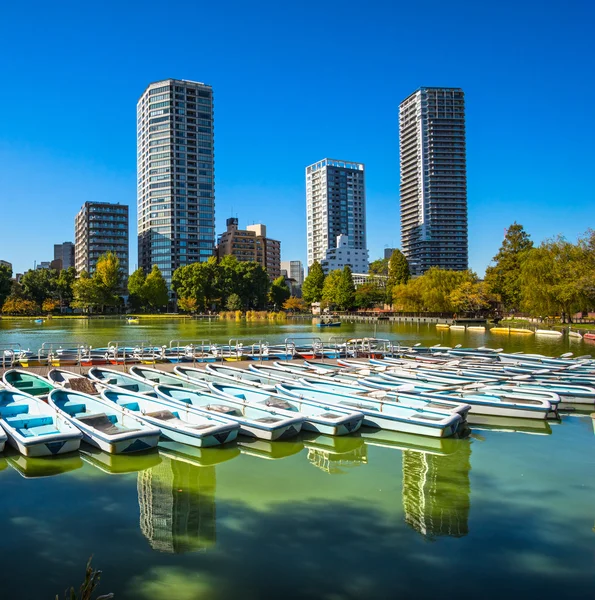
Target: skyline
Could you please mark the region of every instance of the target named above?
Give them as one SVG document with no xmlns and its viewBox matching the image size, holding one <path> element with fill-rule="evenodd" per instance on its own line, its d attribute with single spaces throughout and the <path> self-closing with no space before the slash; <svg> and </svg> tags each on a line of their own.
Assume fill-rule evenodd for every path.
<svg viewBox="0 0 595 600">
<path fill-rule="evenodd" d="M 6 225 L 0 243 L 0 259 L 12 262 L 16 273 L 33 267 L 33 261 L 51 260 L 53 245 L 74 238 L 74 216 L 86 201 L 122 202 L 136 214 L 136 101 L 150 82 L 177 77 L 212 84 L 216 97 L 216 235 L 224 231 L 225 218 L 237 215 L 243 223 L 265 222 L 272 237 L 282 241 L 282 260 L 306 260 L 304 167 L 325 156 L 343 157 L 366 164 L 367 226 L 370 261 L 382 256 L 385 246 L 400 247 L 398 104 L 421 85 L 461 87 L 466 95 L 470 267 L 481 275 L 502 241 L 505 229 L 516 219 L 537 242 L 560 233 L 572 239 L 592 225 L 582 217 L 595 200 L 588 172 L 594 156 L 589 143 L 595 128 L 589 111 L 595 95 L 595 85 L 586 77 L 593 45 L 587 25 L 594 9 L 585 2 L 571 2 L 563 13 L 535 11 L 532 4 L 514 8 L 515 21 L 507 22 L 512 3 L 499 4 L 498 11 L 461 2 L 465 20 L 435 2 L 418 9 L 374 3 L 358 10 L 357 39 L 341 34 L 354 20 L 347 1 L 341 13 L 309 19 L 307 12 L 262 2 L 262 12 L 238 6 L 231 21 L 223 8 L 186 6 L 188 18 L 199 14 L 206 24 L 198 47 L 173 31 L 160 32 L 160 48 L 175 40 L 172 51 L 139 53 L 138 17 L 145 25 L 158 24 L 159 14 L 151 12 L 151 4 L 122 6 L 114 23 L 109 1 L 102 12 L 92 15 L 93 27 L 86 26 L 92 6 L 72 12 L 69 3 L 56 7 L 8 6 L 6 22 L 30 22 L 28 44 L 22 45 L 22 31 L 11 27 L 0 43 L 7 54 L 16 47 L 20 51 L 2 70 L 15 94 L 4 94 L 0 100 L 0 176 Z M 429 43 L 409 51 L 421 31 L 403 28 L 399 22 L 419 18 Z M 130 268 L 138 263 L 135 245 L 131 239 Z M 378 6 L 391 18 L 379 18 Z M 489 18 L 490 32 L 480 28 Z"/>
</svg>

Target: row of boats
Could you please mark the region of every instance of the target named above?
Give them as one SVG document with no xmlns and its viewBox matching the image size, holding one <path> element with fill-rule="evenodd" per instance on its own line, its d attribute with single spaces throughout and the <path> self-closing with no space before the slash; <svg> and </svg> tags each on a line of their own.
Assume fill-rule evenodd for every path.
<svg viewBox="0 0 595 600">
<path fill-rule="evenodd" d="M 559 404 L 595 405 L 595 362 L 589 357 L 571 358 L 567 355 L 557 358 L 526 354 L 508 354 L 487 349 L 414 349 L 400 358 L 370 359 L 366 362 L 340 358 L 335 364 L 312 360 L 299 364 L 289 361 L 276 361 L 271 364 L 251 363 L 246 370 L 223 364 L 207 364 L 205 369 L 176 364 L 173 374 L 143 365 L 132 365 L 126 373 L 102 366 L 92 366 L 85 377 L 62 368 L 51 369 L 46 377 L 19 368 L 5 371 L 0 397 L 0 447 L 7 441 L 25 456 L 47 456 L 75 451 L 82 440 L 108 453 L 124 454 L 156 447 L 160 439 L 205 448 L 234 442 L 238 435 L 269 441 L 294 437 L 302 430 L 330 436 L 344 436 L 366 427 L 444 439 L 465 433 L 470 425 L 495 417 L 538 420 L 559 417 Z"/>
<path fill-rule="evenodd" d="M 532 335 L 555 338 L 560 338 L 564 335 L 563 331 L 552 329 L 531 329 L 525 327 L 496 326 L 488 329 L 491 334 L 503 334 L 507 335 L 511 334 L 524 335 L 528 336 Z M 467 331 L 475 333 L 486 333 L 486 326 L 482 325 L 475 325 L 436 323 L 436 329 L 440 330 L 463 331 Z M 591 340 L 595 340 L 595 333 L 588 332 L 584 335 L 569 328 L 566 332 L 569 338 L 580 340 L 582 339 Z"/>
<path fill-rule="evenodd" d="M 264 342 L 245 344 L 239 341 L 222 344 L 207 342 L 165 346 L 153 346 L 142 344 L 132 346 L 112 345 L 96 348 L 88 346 L 70 347 L 54 346 L 34 351 L 29 349 L 9 348 L 2 351 L 3 357 L 2 363 L 5 367 L 16 366 L 27 368 L 39 366 L 76 366 L 148 364 L 163 363 L 206 363 L 249 360 L 255 361 L 351 357 L 364 356 L 380 356 L 392 353 L 394 347 L 398 350 L 398 345 L 394 345 L 387 340 L 378 340 L 371 338 L 348 340 L 339 343 L 325 344 L 318 338 L 312 338 L 307 344 L 290 341 L 279 344 L 271 344 Z"/>
</svg>

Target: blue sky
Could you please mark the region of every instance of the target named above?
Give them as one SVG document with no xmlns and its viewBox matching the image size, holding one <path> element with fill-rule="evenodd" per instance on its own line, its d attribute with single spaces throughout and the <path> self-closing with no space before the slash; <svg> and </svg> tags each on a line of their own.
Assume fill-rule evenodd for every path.
<svg viewBox="0 0 595 600">
<path fill-rule="evenodd" d="M 594 224 L 593 147 L 595 94 L 592 26 L 595 8 L 589 0 L 534 2 L 387 2 L 295 3 L 271 2 L 65 2 L 4 2 L 0 23 L 2 91 L 0 98 L 0 258 L 11 261 L 19 273 L 52 256 L 54 243 L 73 239 L 73 218 L 84 201 L 113 201 L 131 205 L 131 268 L 136 267 L 136 169 L 135 114 L 137 99 L 149 82 L 170 77 L 203 81 L 214 86 L 217 232 L 223 231 L 226 217 L 238 215 L 241 225 L 264 221 L 271 237 L 282 240 L 282 259 L 305 259 L 305 166 L 324 157 L 365 162 L 367 174 L 368 243 L 372 260 L 382 254 L 384 246 L 399 246 L 398 103 L 419 86 L 460 86 L 466 92 L 470 266 L 481 275 L 500 245 L 505 228 L 515 220 L 523 224 L 536 242 L 561 233 L 571 240 Z"/>
</svg>

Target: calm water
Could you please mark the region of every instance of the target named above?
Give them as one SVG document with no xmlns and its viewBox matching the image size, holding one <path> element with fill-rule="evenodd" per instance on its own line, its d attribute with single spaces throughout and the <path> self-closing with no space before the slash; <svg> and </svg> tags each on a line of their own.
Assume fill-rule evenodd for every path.
<svg viewBox="0 0 595 600">
<path fill-rule="evenodd" d="M 114 592 L 117 599 L 166 600 L 293 598 L 355 599 L 359 598 L 434 597 L 468 591 L 477 596 L 592 597 L 595 591 L 595 438 L 589 415 L 572 414 L 556 424 L 506 423 L 494 428 L 474 428 L 470 439 L 441 441 L 379 432 L 335 439 L 322 436 L 277 443 L 253 442 L 200 451 L 172 444 L 146 456 L 113 457 L 90 450 L 62 458 L 31 460 L 8 451 L 0 461 L 0 598 L 52 599 L 68 585 L 80 585 L 88 556 L 104 572 L 100 592 Z M 87 341 L 101 346 L 114 339 L 168 343 L 170 339 L 284 338 L 293 335 L 320 335 L 312 326 L 291 327 L 155 322 L 136 327 L 103 322 L 73 322 L 39 326 L 23 322 L 16 331 L 0 321 L 0 344 L 20 343 L 25 347 L 37 347 L 39 341 Z M 570 349 L 585 354 L 589 345 L 521 339 L 512 342 L 495 336 L 436 335 L 435 327 L 377 328 L 377 335 L 401 340 L 499 346 L 558 354 Z M 374 330 L 362 325 L 341 327 L 341 335 L 368 335 Z"/>
</svg>

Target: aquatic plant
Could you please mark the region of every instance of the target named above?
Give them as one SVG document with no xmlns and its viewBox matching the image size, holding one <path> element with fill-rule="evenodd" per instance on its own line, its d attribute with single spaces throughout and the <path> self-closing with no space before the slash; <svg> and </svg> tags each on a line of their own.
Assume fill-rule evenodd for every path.
<svg viewBox="0 0 595 600">
<path fill-rule="evenodd" d="M 85 579 L 79 589 L 78 596 L 73 586 L 68 590 L 66 590 L 64 596 L 65 600 L 92 600 L 92 594 L 99 585 L 102 571 L 94 569 L 91 565 L 92 557 L 90 557 L 86 566 Z M 96 600 L 109 600 L 115 597 L 113 593 L 109 593 L 97 597 Z M 59 600 L 59 596 L 56 595 L 55 600 Z"/>
</svg>

